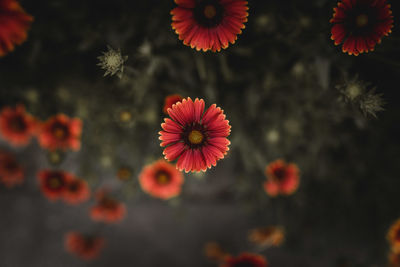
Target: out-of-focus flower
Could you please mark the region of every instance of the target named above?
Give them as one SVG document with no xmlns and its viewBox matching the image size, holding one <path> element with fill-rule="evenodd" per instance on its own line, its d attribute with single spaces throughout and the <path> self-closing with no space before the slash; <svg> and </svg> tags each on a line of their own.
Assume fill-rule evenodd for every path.
<svg viewBox="0 0 400 267">
<path fill-rule="evenodd" d="M 285 238 L 285 234 L 283 229 L 281 228 L 283 227 L 275 226 L 268 226 L 266 227 L 258 228 L 251 230 L 248 237 L 249 241 L 250 241 L 262 247 L 266 247 L 275 246 L 275 247 L 280 246 L 283 242 Z"/>
<path fill-rule="evenodd" d="M 48 149 L 52 150 L 59 149 L 65 150 L 70 149 L 75 150 L 79 150 L 81 145 L 80 141 L 82 129 L 82 121 L 77 118 L 70 118 L 63 114 L 59 114 L 52 117 L 45 122 L 41 127 L 39 135 L 39 142 L 42 147 Z"/>
<path fill-rule="evenodd" d="M 389 255 L 388 260 L 389 258 L 389 267 L 400 267 L 400 254 L 399 252 L 395 253 L 397 252 L 390 252 Z"/>
<path fill-rule="evenodd" d="M 167 161 L 172 161 L 178 159 L 176 166 L 180 171 L 185 170 L 185 172 L 194 171 L 205 171 L 212 166 L 216 166 L 217 161 L 223 158 L 228 153 L 230 141 L 227 138 L 230 134 L 231 127 L 222 110 L 214 104 L 204 112 L 205 101 L 196 98 L 194 103 L 190 97 L 173 105 L 168 111 L 169 115 L 172 119 L 166 118 L 164 123 L 160 124 L 163 130 L 159 132 L 162 147 L 166 147 L 163 152 Z"/>
<path fill-rule="evenodd" d="M 17 162 L 14 156 L 10 153 L 0 151 L 0 182 L 4 184 L 6 187 L 11 188 L 22 183 L 24 180 L 24 170 L 21 165 Z"/>
<path fill-rule="evenodd" d="M 184 181 L 182 173 L 177 170 L 174 165 L 169 164 L 163 160 L 159 160 L 149 165 L 145 166 L 139 176 L 139 181 L 141 186 L 143 190 L 152 196 L 165 200 L 176 196 L 180 194 L 182 185 Z"/>
<path fill-rule="evenodd" d="M 235 0 L 231 1 L 223 0 L 203 0 L 199 1 L 193 0 L 174 0 L 178 6 L 171 11 L 172 19 L 172 27 L 179 36 L 185 45 L 189 45 L 199 51 L 201 50 L 205 51 L 212 50 L 213 52 L 218 51 L 222 48 L 226 49 L 229 45 L 229 43 L 234 44 L 237 39 L 237 35 L 240 34 L 245 27 L 244 23 L 247 22 L 248 11 L 247 1 L 241 0 Z"/>
<path fill-rule="evenodd" d="M 363 112 L 365 116 L 369 115 L 374 117 L 377 118 L 376 112 L 380 112 L 384 110 L 384 108 L 385 102 L 382 97 L 382 94 L 377 94 L 375 93 L 375 89 L 373 89 L 369 91 L 360 99 L 360 108 L 362 112 Z"/>
<path fill-rule="evenodd" d="M 376 44 L 381 42 L 382 37 L 389 34 L 393 25 L 393 19 L 392 12 L 389 5 L 386 0 L 342 0 L 334 10 L 334 14 L 330 22 L 334 24 L 331 31 L 332 35 L 330 39 L 334 40 L 335 46 L 343 43 L 342 50 L 345 53 L 357 55 L 364 52 L 373 51 Z"/>
<path fill-rule="evenodd" d="M 24 10 L 16 0 L 0 0 L 0 18 L 1 22 L 0 33 L 0 57 L 14 50 L 14 46 L 22 44 L 27 38 L 27 33 L 33 20 L 33 17 L 25 12 Z"/>
<path fill-rule="evenodd" d="M 236 257 L 230 256 L 226 258 L 225 262 L 220 265 L 220 267 L 244 267 L 242 266 L 251 267 L 267 267 L 268 265 L 267 261 L 264 256 L 257 254 L 247 253 L 243 253 Z"/>
<path fill-rule="evenodd" d="M 299 171 L 298 167 L 294 164 L 290 163 L 290 165 L 282 160 L 276 160 L 268 165 L 266 168 L 265 173 L 267 177 L 267 181 L 264 184 L 264 188 L 268 195 L 272 197 L 279 195 L 277 194 L 289 195 L 294 193 L 297 189 L 299 185 L 300 176 L 299 175 Z"/>
<path fill-rule="evenodd" d="M 6 107 L 1 110 L 0 115 L 0 132 L 3 138 L 12 144 L 18 146 L 27 145 L 31 139 L 36 133 L 37 127 L 37 123 L 35 119 L 25 111 L 25 107 L 22 105 L 18 105 L 14 108 L 10 107 Z"/>
<path fill-rule="evenodd" d="M 109 195 L 107 191 L 101 188 L 96 194 L 96 198 L 97 202 L 95 206 L 91 208 L 90 214 L 92 219 L 96 221 L 102 221 L 108 223 L 113 223 L 121 221 L 124 217 L 126 213 L 126 208 L 124 204 L 120 202 L 116 199 Z"/>
<path fill-rule="evenodd" d="M 342 84 L 337 85 L 336 87 L 341 94 L 341 98 L 344 102 L 353 104 L 357 106 L 365 116 L 371 115 L 369 116 L 377 117 L 376 113 L 384 110 L 385 102 L 382 97 L 382 94 L 376 93 L 376 89 L 375 87 L 368 89 L 370 84 L 360 80 L 359 80 L 357 76 L 353 78 L 353 79 Z"/>
<path fill-rule="evenodd" d="M 49 200 L 54 201 L 62 197 L 67 187 L 68 182 L 73 179 L 73 175 L 69 173 L 64 171 L 54 170 L 42 170 L 38 172 L 37 177 L 39 181 L 41 190 L 43 193 Z"/>
<path fill-rule="evenodd" d="M 229 256 L 229 254 L 224 251 L 218 243 L 214 242 L 209 242 L 205 244 L 204 249 L 205 256 L 209 259 L 215 261 L 221 261 L 225 259 L 225 258 Z"/>
<path fill-rule="evenodd" d="M 391 226 L 387 234 L 387 239 L 391 247 L 391 249 L 393 252 L 400 253 L 400 219 L 397 219 Z"/>
<path fill-rule="evenodd" d="M 174 95 L 167 95 L 169 96 L 165 97 L 163 111 L 166 115 L 168 115 L 168 111 L 166 111 L 170 108 L 172 108 L 172 105 L 177 103 L 178 102 L 182 101 L 183 97 L 181 95 L 177 94 L 172 94 Z"/>
<path fill-rule="evenodd" d="M 78 232 L 68 232 L 65 237 L 65 249 L 69 252 L 75 255 L 84 260 L 91 260 L 97 258 L 99 254 L 103 248 L 105 244 L 104 238 L 96 236 L 89 235 L 85 235 Z"/>
<path fill-rule="evenodd" d="M 109 51 L 103 52 L 103 55 L 98 57 L 99 61 L 100 61 L 97 65 L 101 67 L 105 72 L 104 76 L 111 75 L 109 76 L 117 75 L 117 77 L 122 78 L 122 76 L 124 69 L 124 64 L 128 58 L 128 56 L 122 56 L 120 49 L 116 50 L 109 46 L 107 46 L 108 50 Z"/>
<path fill-rule="evenodd" d="M 130 179 L 132 176 L 132 170 L 128 167 L 120 167 L 117 172 L 117 178 L 122 181 L 126 181 Z"/>
<path fill-rule="evenodd" d="M 66 203 L 74 205 L 82 203 L 88 200 L 90 196 L 90 189 L 88 183 L 80 178 L 74 177 L 75 178 L 67 180 L 66 188 L 63 193 L 63 198 Z"/>
</svg>

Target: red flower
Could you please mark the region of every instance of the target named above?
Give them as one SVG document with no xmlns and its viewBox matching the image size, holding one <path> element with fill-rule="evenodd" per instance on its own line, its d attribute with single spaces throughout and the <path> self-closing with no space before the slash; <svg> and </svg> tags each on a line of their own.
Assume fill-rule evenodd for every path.
<svg viewBox="0 0 400 267">
<path fill-rule="evenodd" d="M 343 41 L 342 51 L 345 53 L 357 55 L 364 52 L 373 51 L 376 44 L 381 42 L 382 37 L 389 34 L 393 25 L 393 19 L 392 12 L 389 5 L 386 0 L 342 0 L 334 10 L 334 14 L 330 22 L 334 24 L 331 31 L 332 34 L 331 39 L 335 41 L 335 45 L 340 45 Z"/>
<path fill-rule="evenodd" d="M 176 170 L 175 166 L 168 163 L 163 160 L 160 160 L 152 164 L 145 166 L 139 176 L 139 181 L 141 186 L 144 191 L 151 195 L 165 200 L 173 197 L 179 195 L 181 191 L 181 187 L 184 181 L 182 173 Z"/>
<path fill-rule="evenodd" d="M 78 232 L 68 232 L 65 237 L 65 247 L 68 252 L 75 254 L 80 258 L 84 260 L 91 260 L 98 257 L 99 253 L 103 249 L 105 242 L 104 238 L 95 236 L 88 235 L 84 235 Z"/>
<path fill-rule="evenodd" d="M 183 97 L 178 94 L 174 94 L 172 95 L 168 95 L 165 99 L 164 103 L 163 112 L 168 115 L 168 111 L 167 110 L 172 107 L 172 105 L 178 102 L 182 101 Z"/>
<path fill-rule="evenodd" d="M 66 189 L 64 190 L 63 197 L 65 201 L 66 202 L 73 205 L 82 203 L 88 200 L 90 196 L 90 189 L 87 182 L 81 179 L 75 177 L 73 178 L 68 180 L 66 185 Z"/>
<path fill-rule="evenodd" d="M 80 150 L 80 140 L 82 128 L 82 123 L 80 119 L 76 118 L 72 119 L 63 114 L 55 115 L 42 125 L 39 137 L 39 141 L 41 146 L 48 149 L 52 150 L 59 149 L 64 149 Z"/>
<path fill-rule="evenodd" d="M 18 45 L 22 43 L 26 40 L 27 36 L 27 32 L 30 27 L 31 22 L 33 21 L 33 17 L 27 14 L 22 8 L 16 0 L 0 0 L 0 19 L 1 23 L 0 32 L 0 56 L 3 56 L 14 49 L 14 45 Z"/>
<path fill-rule="evenodd" d="M 37 177 L 40 183 L 40 186 L 43 193 L 49 200 L 54 201 L 63 196 L 64 193 L 67 187 L 68 182 L 73 179 L 74 179 L 72 175 L 66 172 L 62 171 L 43 170 L 38 173 Z"/>
<path fill-rule="evenodd" d="M 172 19 L 172 27 L 179 36 L 185 45 L 189 45 L 197 50 L 201 50 L 205 51 L 212 50 L 213 52 L 218 51 L 222 48 L 226 49 L 229 45 L 229 43 L 234 44 L 238 36 L 245 27 L 244 24 L 247 20 L 248 12 L 247 1 L 241 0 L 174 0 L 178 6 L 171 11 Z"/>
<path fill-rule="evenodd" d="M 281 160 L 276 160 L 268 165 L 266 168 L 266 175 L 268 179 L 264 184 L 264 189 L 269 195 L 273 197 L 279 194 L 288 195 L 294 193 L 297 189 L 299 185 L 299 172 L 298 167 L 294 164 L 288 164 Z"/>
<path fill-rule="evenodd" d="M 108 223 L 118 222 L 122 220 L 125 215 L 126 211 L 125 205 L 112 197 L 104 190 L 99 190 L 96 195 L 97 204 L 91 209 L 91 218 L 96 221 L 102 221 Z"/>
<path fill-rule="evenodd" d="M 8 107 L 3 108 L 0 113 L 0 132 L 4 139 L 8 141 L 12 144 L 18 146 L 27 145 L 29 142 L 32 136 L 36 134 L 37 124 L 35 119 L 30 115 L 25 112 L 25 107 L 22 105 L 18 105 L 14 108 Z"/>
<path fill-rule="evenodd" d="M 160 124 L 164 130 L 159 132 L 162 147 L 166 147 L 163 152 L 165 159 L 171 161 L 178 159 L 176 166 L 180 171 L 185 170 L 186 172 L 193 171 L 205 171 L 212 166 L 216 166 L 217 161 L 223 158 L 227 154 L 229 142 L 226 136 L 229 136 L 231 127 L 228 120 L 226 120 L 222 110 L 214 104 L 204 112 L 205 101 L 197 99 L 193 102 L 191 98 L 187 98 L 173 105 L 168 111 L 169 115 L 172 119 L 166 118 L 164 123 Z"/>
<path fill-rule="evenodd" d="M 392 224 L 387 234 L 387 239 L 390 244 L 391 248 L 393 252 L 400 253 L 400 219 L 398 219 Z"/>
<path fill-rule="evenodd" d="M 0 180 L 6 187 L 11 188 L 15 186 L 15 185 L 22 184 L 22 183 L 24 179 L 24 171 L 23 169 L 12 154 L 0 151 Z"/>
<path fill-rule="evenodd" d="M 267 267 L 268 265 L 266 259 L 262 255 L 247 253 L 243 253 L 238 256 L 239 257 L 234 257 L 230 256 L 226 258 L 225 262 L 221 264 L 221 267 Z"/>
</svg>

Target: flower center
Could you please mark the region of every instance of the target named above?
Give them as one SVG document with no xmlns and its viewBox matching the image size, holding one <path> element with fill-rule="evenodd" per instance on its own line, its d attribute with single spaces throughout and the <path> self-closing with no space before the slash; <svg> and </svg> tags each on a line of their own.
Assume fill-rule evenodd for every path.
<svg viewBox="0 0 400 267">
<path fill-rule="evenodd" d="M 120 120 L 123 122 L 127 122 L 131 121 L 132 117 L 132 114 L 128 111 L 121 111 L 120 116 Z"/>
<path fill-rule="evenodd" d="M 286 174 L 285 168 L 279 168 L 277 169 L 273 172 L 275 177 L 279 180 L 281 180 L 285 178 Z"/>
<path fill-rule="evenodd" d="M 26 124 L 23 118 L 19 116 L 17 117 L 15 117 L 10 123 L 10 128 L 15 131 L 18 132 L 23 132 L 26 128 Z"/>
<path fill-rule="evenodd" d="M 167 184 L 169 182 L 170 178 L 168 174 L 164 172 L 161 172 L 157 174 L 156 178 L 158 183 L 161 184 Z"/>
<path fill-rule="evenodd" d="M 192 144 L 196 145 L 202 143 L 202 142 L 204 138 L 203 134 L 199 131 L 197 130 L 193 130 L 189 133 L 188 138 L 189 142 Z"/>
<path fill-rule="evenodd" d="M 207 5 L 204 9 L 204 14 L 206 18 L 211 19 L 215 17 L 217 13 L 217 11 L 214 5 Z"/>
<path fill-rule="evenodd" d="M 62 184 L 59 177 L 52 177 L 49 181 L 49 183 L 48 183 L 50 187 L 51 188 L 55 189 L 61 187 Z"/>
<path fill-rule="evenodd" d="M 367 25 L 368 23 L 368 16 L 365 14 L 361 14 L 356 17 L 356 25 L 359 27 L 363 27 Z"/>
<path fill-rule="evenodd" d="M 80 186 L 79 182 L 72 182 L 69 186 L 68 188 L 70 192 L 75 192 L 79 190 Z"/>
<path fill-rule="evenodd" d="M 203 0 L 197 2 L 193 12 L 194 16 L 194 18 L 198 24 L 203 27 L 209 28 L 213 28 L 218 26 L 222 21 L 224 17 L 224 8 L 223 4 L 221 4 L 219 0 Z"/>
</svg>

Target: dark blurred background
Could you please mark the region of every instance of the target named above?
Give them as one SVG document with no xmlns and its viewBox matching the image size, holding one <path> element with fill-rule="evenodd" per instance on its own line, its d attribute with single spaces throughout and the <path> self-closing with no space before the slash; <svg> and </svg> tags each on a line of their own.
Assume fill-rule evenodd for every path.
<svg viewBox="0 0 400 267">
<path fill-rule="evenodd" d="M 131 1 L 125 0 L 103 1 L 71 1 L 67 0 L 37 1 L 20 0 L 21 4 L 35 19 L 26 42 L 0 60 L 0 107 L 23 103 L 31 114 L 43 120 L 57 113 L 81 118 L 83 122 L 82 149 L 78 152 L 65 152 L 61 163 L 56 164 L 49 159 L 49 154 L 34 141 L 28 147 L 14 148 L 1 140 L 0 147 L 16 154 L 19 161 L 27 170 L 24 184 L 11 190 L 0 186 L 0 266 L 60 267 L 65 266 L 166 266 L 201 267 L 218 265 L 204 257 L 203 246 L 210 241 L 216 241 L 227 251 L 235 255 L 243 251 L 256 252 L 265 255 L 271 266 L 290 267 L 328 266 L 386 266 L 389 249 L 386 239 L 387 228 L 400 216 L 398 204 L 400 163 L 398 85 L 400 65 L 400 38 L 397 28 L 399 2 L 391 1 L 395 24 L 392 34 L 384 38 L 374 52 L 356 57 L 345 54 L 330 39 L 330 20 L 336 1 L 321 0 L 299 1 L 249 1 L 249 21 L 236 43 L 220 53 L 202 53 L 183 45 L 171 28 L 170 10 L 176 5 L 171 1 Z M 162 107 L 165 96 L 176 93 L 186 96 L 203 98 L 208 106 L 214 103 L 223 108 L 232 127 L 230 152 L 217 166 L 203 174 L 186 174 L 182 194 L 177 198 L 165 202 L 152 198 L 141 191 L 136 178 L 143 166 L 162 157 L 158 134 L 163 117 Z M 92 222 L 87 212 L 95 200 L 73 208 L 60 202 L 50 203 L 40 192 L 36 177 L 37 171 L 44 168 L 56 168 L 69 171 L 88 181 L 93 191 L 106 184 L 127 206 L 127 216 L 120 224 L 107 225 Z M 299 191 L 288 197 L 270 198 L 262 188 L 265 165 L 279 158 L 296 163 L 302 172 Z M 71 230 L 100 233 L 108 243 L 97 260 L 85 263 L 64 251 L 64 234 Z M 281 247 L 260 250 L 246 240 L 249 229 L 267 225 L 282 225 L 286 230 L 285 242 Z M 355 84 L 382 96 L 385 110 L 376 114 L 377 118 L 359 108 L 359 103 L 346 101 L 345 88 Z M 99 66 L 97 57 L 107 50 L 107 45 L 121 50 L 121 54 L 129 56 L 122 78 L 106 76 Z M 127 166 L 133 170 L 132 180 L 126 183 L 115 178 L 118 168 Z M 125 109 L 135 115 L 131 124 L 120 123 L 117 113 Z"/>
</svg>

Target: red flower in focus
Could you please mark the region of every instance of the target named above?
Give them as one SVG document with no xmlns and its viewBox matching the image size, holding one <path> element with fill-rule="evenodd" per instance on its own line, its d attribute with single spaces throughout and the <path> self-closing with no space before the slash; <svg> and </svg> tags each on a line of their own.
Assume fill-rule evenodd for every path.
<svg viewBox="0 0 400 267">
<path fill-rule="evenodd" d="M 391 248 L 393 252 L 400 253 L 400 219 L 398 219 L 392 224 L 387 234 L 387 240 L 389 241 Z"/>
<path fill-rule="evenodd" d="M 10 153 L 0 151 L 0 180 L 6 187 L 11 188 L 15 186 L 15 185 L 22 184 L 23 180 L 24 180 L 24 171 L 20 164 L 16 161 L 15 157 Z"/>
<path fill-rule="evenodd" d="M 87 182 L 81 179 L 75 177 L 73 178 L 68 180 L 66 186 L 66 187 L 63 193 L 63 197 L 65 201 L 66 202 L 73 205 L 82 203 L 88 200 L 90 196 L 90 190 L 89 186 Z"/>
<path fill-rule="evenodd" d="M 266 168 L 266 175 L 268 179 L 264 184 L 264 188 L 267 193 L 273 197 L 279 194 L 288 195 L 294 193 L 297 189 L 299 185 L 299 180 L 300 180 L 298 167 L 294 164 L 288 164 L 281 160 L 276 160 L 268 165 Z"/>
<path fill-rule="evenodd" d="M 70 118 L 63 114 L 60 114 L 52 117 L 42 125 L 40 132 L 39 139 L 40 145 L 44 148 L 52 150 L 59 149 L 65 149 L 80 150 L 80 140 L 82 128 L 82 121 L 77 118 Z"/>
<path fill-rule="evenodd" d="M 122 220 L 126 213 L 125 205 L 112 197 L 104 190 L 99 190 L 96 195 L 97 204 L 91 209 L 91 218 L 96 221 L 102 221 L 108 223 L 118 222 Z"/>
<path fill-rule="evenodd" d="M 68 182 L 73 179 L 74 179 L 72 175 L 66 172 L 62 171 L 43 170 L 38 173 L 37 177 L 40 183 L 41 190 L 43 193 L 49 200 L 54 201 L 63 196 L 64 193 L 67 187 Z"/>
<path fill-rule="evenodd" d="M 241 0 L 174 0 L 178 6 L 171 11 L 172 19 L 172 27 L 179 36 L 185 45 L 189 45 L 197 50 L 201 50 L 205 51 L 212 50 L 213 52 L 218 51 L 222 48 L 226 49 L 229 45 L 229 43 L 234 44 L 238 36 L 245 27 L 244 23 L 247 22 L 248 11 L 247 1 Z"/>
<path fill-rule="evenodd" d="M 26 13 L 16 0 L 0 0 L 0 19 L 1 23 L 0 32 L 0 56 L 3 56 L 9 52 L 14 50 L 14 46 L 22 44 L 26 40 L 27 36 L 27 32 L 30 27 L 31 22 L 33 21 L 33 17 Z"/>
<path fill-rule="evenodd" d="M 334 40 L 335 46 L 343 43 L 342 50 L 345 53 L 357 55 L 364 52 L 373 51 L 376 44 L 381 42 L 382 37 L 389 34 L 393 25 L 393 19 L 392 12 L 389 5 L 386 0 L 342 0 L 334 10 L 334 14 L 330 22 L 334 24 L 331 31 L 332 35 L 330 39 Z"/>
<path fill-rule="evenodd" d="M 26 113 L 24 105 L 18 105 L 14 108 L 8 107 L 3 108 L 0 113 L 0 132 L 4 139 L 8 141 L 12 144 L 18 146 L 27 145 L 29 142 L 32 136 L 36 134 L 37 126 L 36 120 L 30 115 Z"/>
<path fill-rule="evenodd" d="M 242 253 L 237 257 L 233 257 L 231 256 L 227 257 L 224 263 L 222 263 L 220 267 L 267 267 L 268 265 L 266 259 L 262 255 L 247 253 Z"/>
<path fill-rule="evenodd" d="M 168 163 L 163 160 L 160 160 L 152 164 L 145 166 L 139 176 L 139 181 L 141 186 L 144 191 L 151 195 L 165 200 L 173 197 L 179 195 L 181 191 L 181 187 L 184 181 L 182 173 L 177 170 L 174 166 Z"/>
<path fill-rule="evenodd" d="M 226 136 L 229 136 L 231 127 L 222 110 L 214 104 L 204 112 L 205 101 L 197 99 L 193 102 L 191 98 L 187 98 L 173 105 L 168 111 L 169 115 L 172 119 L 166 118 L 164 123 L 160 124 L 164 130 L 159 132 L 162 147 L 166 147 L 163 152 L 167 161 L 172 161 L 178 159 L 176 166 L 180 171 L 185 170 L 186 172 L 193 171 L 205 171 L 212 166 L 216 166 L 217 161 L 223 158 L 227 154 L 229 142 Z"/>
<path fill-rule="evenodd" d="M 183 97 L 181 95 L 177 94 L 172 94 L 174 95 L 168 95 L 165 99 L 164 103 L 163 112 L 168 115 L 168 111 L 167 110 L 172 107 L 172 105 L 177 103 L 178 102 L 182 101 Z"/>
<path fill-rule="evenodd" d="M 80 258 L 84 260 L 91 260 L 97 258 L 99 254 L 103 248 L 105 244 L 104 238 L 95 236 L 88 235 L 84 235 L 78 232 L 68 232 L 65 237 L 65 247 L 68 252 L 75 254 Z"/>
</svg>

